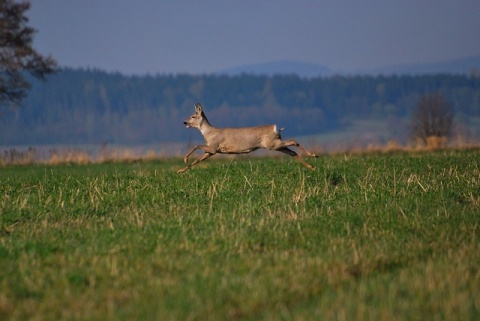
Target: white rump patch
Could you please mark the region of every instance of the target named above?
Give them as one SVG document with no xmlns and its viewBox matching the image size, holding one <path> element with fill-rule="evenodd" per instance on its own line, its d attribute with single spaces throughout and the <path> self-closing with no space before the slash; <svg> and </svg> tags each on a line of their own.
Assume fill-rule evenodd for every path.
<svg viewBox="0 0 480 321">
<path fill-rule="evenodd" d="M 278 129 L 276 124 L 274 124 L 274 132 L 278 134 L 280 134 L 284 129 L 285 128 Z"/>
</svg>

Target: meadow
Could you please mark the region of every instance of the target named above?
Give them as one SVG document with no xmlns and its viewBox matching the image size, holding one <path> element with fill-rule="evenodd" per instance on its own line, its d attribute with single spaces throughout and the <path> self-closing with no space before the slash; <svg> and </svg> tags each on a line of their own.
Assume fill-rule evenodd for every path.
<svg viewBox="0 0 480 321">
<path fill-rule="evenodd" d="M 480 150 L 441 151 L 327 155 L 306 160 L 317 168 L 313 173 L 289 157 L 209 159 L 181 176 L 174 172 L 182 166 L 180 158 L 126 163 L 0 166 L 0 320 L 476 320 L 480 319 Z"/>
</svg>

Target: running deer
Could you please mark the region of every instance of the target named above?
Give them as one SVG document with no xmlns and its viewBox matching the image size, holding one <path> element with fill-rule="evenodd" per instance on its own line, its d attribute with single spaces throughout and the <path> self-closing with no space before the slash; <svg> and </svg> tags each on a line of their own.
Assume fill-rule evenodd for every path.
<svg viewBox="0 0 480 321">
<path fill-rule="evenodd" d="M 287 147 L 294 146 L 309 156 L 314 157 L 318 156 L 301 147 L 296 140 L 292 139 L 283 141 L 281 137 L 280 132 L 275 124 L 271 125 L 239 128 L 217 128 L 211 125 L 204 113 L 201 104 L 197 103 L 195 106 L 195 113 L 185 120 L 184 125 L 188 128 L 198 128 L 202 134 L 205 140 L 205 145 L 195 145 L 184 158 L 184 162 L 187 166 L 177 171 L 177 173 L 182 173 L 186 171 L 191 167 L 208 158 L 218 153 L 225 154 L 236 154 L 249 153 L 260 148 L 282 152 L 295 158 L 310 170 L 314 170 L 314 168 L 306 162 L 294 151 Z M 188 157 L 198 149 L 202 150 L 206 153 L 188 165 Z"/>
</svg>

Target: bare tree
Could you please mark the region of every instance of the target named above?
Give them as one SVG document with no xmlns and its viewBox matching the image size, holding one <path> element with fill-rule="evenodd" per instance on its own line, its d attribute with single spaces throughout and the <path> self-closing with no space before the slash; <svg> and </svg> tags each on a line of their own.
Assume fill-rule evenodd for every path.
<svg viewBox="0 0 480 321">
<path fill-rule="evenodd" d="M 450 137 L 454 116 L 453 111 L 450 104 L 441 93 L 434 93 L 421 96 L 412 114 L 411 125 L 412 134 L 413 138 L 418 139 L 427 145 L 433 140 L 439 142 L 445 142 L 449 135 Z"/>
<path fill-rule="evenodd" d="M 28 81 L 25 77 L 27 72 L 36 78 L 44 80 L 46 75 L 54 72 L 56 65 L 55 60 L 49 56 L 45 57 L 36 52 L 32 46 L 33 36 L 37 31 L 27 25 L 29 19 L 25 16 L 25 12 L 30 8 L 30 2 L 23 2 L 17 3 L 13 0 L 0 0 L 0 106 L 12 104 L 13 105 L 17 104 L 25 97 L 30 85 Z"/>
</svg>

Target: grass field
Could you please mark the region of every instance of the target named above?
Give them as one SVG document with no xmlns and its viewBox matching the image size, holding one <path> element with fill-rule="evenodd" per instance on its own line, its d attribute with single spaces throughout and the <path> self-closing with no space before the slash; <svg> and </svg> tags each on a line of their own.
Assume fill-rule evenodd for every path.
<svg viewBox="0 0 480 321">
<path fill-rule="evenodd" d="M 331 155 L 308 161 L 318 169 L 313 173 L 288 157 L 210 160 L 180 176 L 174 173 L 182 165 L 180 160 L 128 163 L 48 166 L 42 165 L 0 167 L 0 320 L 436 320 L 480 320 L 480 150 L 409 154 Z"/>
</svg>

